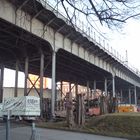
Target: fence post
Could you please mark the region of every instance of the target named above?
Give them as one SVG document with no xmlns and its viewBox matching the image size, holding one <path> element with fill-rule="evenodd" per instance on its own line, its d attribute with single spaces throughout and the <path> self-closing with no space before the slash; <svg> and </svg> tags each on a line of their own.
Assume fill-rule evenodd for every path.
<svg viewBox="0 0 140 140">
<path fill-rule="evenodd" d="M 35 123 L 32 119 L 32 134 L 30 140 L 37 140 L 36 137 L 36 130 Z"/>
<path fill-rule="evenodd" d="M 7 114 L 6 123 L 6 140 L 10 140 L 10 118 L 11 110 L 8 110 Z"/>
</svg>

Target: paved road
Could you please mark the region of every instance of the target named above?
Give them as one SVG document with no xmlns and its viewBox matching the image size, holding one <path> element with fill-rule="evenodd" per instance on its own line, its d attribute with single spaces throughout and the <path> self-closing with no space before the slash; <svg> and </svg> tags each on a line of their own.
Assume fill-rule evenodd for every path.
<svg viewBox="0 0 140 140">
<path fill-rule="evenodd" d="M 58 130 L 46 129 L 37 128 L 36 138 L 38 138 L 35 140 L 125 140 L 127 139 L 116 138 L 103 136 L 99 136 L 90 134 L 80 133 L 71 132 Z M 31 136 L 31 128 L 26 126 L 26 127 L 20 126 L 18 127 L 11 128 L 11 135 L 10 140 L 30 140 Z M 3 126 L 3 130 L 1 125 L 0 134 L 0 140 L 6 140 L 5 137 L 5 131 L 4 127 L 6 126 Z"/>
</svg>

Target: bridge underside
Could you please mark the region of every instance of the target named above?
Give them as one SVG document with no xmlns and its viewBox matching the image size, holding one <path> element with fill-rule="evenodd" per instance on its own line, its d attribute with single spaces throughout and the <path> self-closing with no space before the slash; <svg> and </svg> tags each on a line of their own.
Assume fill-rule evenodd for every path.
<svg viewBox="0 0 140 140">
<path fill-rule="evenodd" d="M 49 43 L 38 37 L 14 25 L 5 21 L 2 19 L 0 19 L 0 62 L 2 65 L 3 63 L 6 68 L 15 69 L 15 65 L 17 60 L 20 62 L 19 65 L 19 70 L 23 72 L 24 72 L 25 68 L 25 58 L 28 57 L 29 59 L 29 73 L 39 75 L 40 71 L 40 55 L 42 51 L 45 56 L 45 65 L 44 77 L 51 77 L 52 61 L 52 49 Z M 104 77 L 108 77 L 111 75 L 106 72 L 98 68 L 79 58 L 63 50 L 59 50 L 57 53 L 56 67 L 56 71 L 57 75 L 56 77 L 57 81 L 64 80 L 62 81 L 76 82 L 82 85 L 86 85 L 87 80 L 92 81 L 95 79 L 104 81 Z"/>
<path fill-rule="evenodd" d="M 46 41 L 10 23 L 2 19 L 0 19 L 0 63 L 4 65 L 6 68 L 15 69 L 16 62 L 18 59 L 19 63 L 19 70 L 23 72 L 24 72 L 25 68 L 25 58 L 28 57 L 29 59 L 29 73 L 39 75 L 40 73 L 40 56 L 43 51 L 44 57 L 44 76 L 46 77 L 50 77 L 51 79 L 52 67 L 52 46 Z M 56 55 L 56 80 L 59 81 L 67 81 L 73 83 L 75 83 L 86 86 L 88 80 L 90 82 L 90 86 L 93 90 L 93 81 L 96 80 L 97 82 L 97 88 L 100 89 L 104 90 L 104 79 L 107 78 L 110 82 L 112 79 L 112 75 L 109 73 L 97 67 L 82 59 L 81 59 L 74 55 L 67 52 L 62 49 L 59 49 Z M 127 89 L 132 85 L 116 77 L 115 79 L 116 81 L 116 89 L 124 88 Z M 112 86 L 108 86 L 108 90 L 112 90 Z"/>
</svg>

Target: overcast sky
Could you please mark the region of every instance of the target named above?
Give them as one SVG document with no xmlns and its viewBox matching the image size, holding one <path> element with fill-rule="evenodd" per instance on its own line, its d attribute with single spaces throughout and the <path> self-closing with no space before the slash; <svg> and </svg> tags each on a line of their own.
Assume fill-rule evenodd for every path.
<svg viewBox="0 0 140 140">
<path fill-rule="evenodd" d="M 110 40 L 110 42 L 113 48 L 114 48 L 119 51 L 119 53 L 123 54 L 124 56 L 125 54 L 125 50 L 127 50 L 128 56 L 128 62 L 135 67 L 139 69 L 140 72 L 140 21 L 136 20 L 132 20 L 132 19 L 128 21 L 125 25 L 123 29 L 120 33 L 116 31 L 116 33 L 115 31 L 113 35 L 112 33 L 112 40 Z"/>
<path fill-rule="evenodd" d="M 100 21 L 99 23 L 97 19 L 94 23 L 95 19 L 93 20 L 92 21 L 93 17 L 90 17 L 88 18 L 91 24 L 95 27 L 97 31 L 96 33 L 99 32 L 102 34 L 105 33 L 105 35 L 103 35 L 109 39 L 109 43 L 112 48 L 117 50 L 121 56 L 122 55 L 125 59 L 126 54 L 126 50 L 127 50 L 128 58 L 128 62 L 134 67 L 135 67 L 140 70 L 140 64 L 138 61 L 140 56 L 139 51 L 139 46 L 140 38 L 139 40 L 140 28 L 140 20 L 129 19 L 124 25 L 120 32 L 112 30 L 111 31 L 106 28 L 104 27 L 106 26 L 101 26 Z M 89 23 L 87 26 L 87 21 L 85 15 L 84 15 L 80 13 L 76 18 L 77 25 L 79 24 L 80 28 L 83 21 L 84 21 L 85 27 L 89 26 Z M 59 2 L 59 5 L 57 8 L 56 4 L 59 1 L 55 1 L 55 2 L 52 0 L 53 1 L 48 1 L 50 5 L 54 5 L 52 6 L 56 8 L 57 9 L 58 7 L 59 12 L 65 16 L 66 18 L 67 16 L 65 15 L 67 15 L 65 11 Z M 65 6 L 66 6 L 69 13 L 70 15 L 72 9 L 73 12 L 73 8 L 69 6 L 70 5 L 66 3 L 68 2 L 65 2 Z M 137 5 L 139 2 L 139 0 L 134 0 L 133 3 Z M 138 8 L 137 6 L 137 10 L 139 10 Z M 80 22 L 77 21 L 79 20 Z M 131 4 L 131 1 L 130 2 Z"/>
</svg>

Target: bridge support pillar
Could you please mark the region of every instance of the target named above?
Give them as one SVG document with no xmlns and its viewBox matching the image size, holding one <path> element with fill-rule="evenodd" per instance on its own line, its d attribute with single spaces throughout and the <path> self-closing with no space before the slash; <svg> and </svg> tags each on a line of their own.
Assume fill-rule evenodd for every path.
<svg viewBox="0 0 140 140">
<path fill-rule="evenodd" d="M 0 68 L 0 104 L 2 102 L 3 98 L 3 88 L 4 74 L 4 65 L 1 65 Z"/>
<path fill-rule="evenodd" d="M 29 60 L 29 58 L 27 56 L 25 59 L 25 73 L 24 86 L 24 96 L 28 95 L 27 94 L 27 86 L 28 74 Z"/>
<path fill-rule="evenodd" d="M 44 55 L 41 51 L 40 62 L 40 100 L 41 114 L 41 118 L 43 118 L 43 84 L 44 70 Z"/>
<path fill-rule="evenodd" d="M 105 78 L 104 84 L 105 96 L 107 96 L 107 78 Z"/>
<path fill-rule="evenodd" d="M 75 87 L 75 98 L 77 96 L 78 92 L 78 84 L 76 82 Z"/>
<path fill-rule="evenodd" d="M 89 96 L 90 92 L 89 89 L 90 91 L 89 86 L 89 81 L 87 81 L 87 100 L 89 100 Z"/>
<path fill-rule="evenodd" d="M 71 82 L 69 82 L 69 92 L 71 92 Z"/>
<path fill-rule="evenodd" d="M 134 86 L 134 93 L 135 105 L 137 105 L 137 95 L 136 86 Z"/>
<path fill-rule="evenodd" d="M 131 104 L 131 89 L 129 87 L 129 104 Z"/>
<path fill-rule="evenodd" d="M 89 107 L 89 96 L 90 92 L 89 85 L 89 81 L 87 81 L 87 99 L 88 109 Z"/>
<path fill-rule="evenodd" d="M 61 101 L 63 97 L 63 81 L 61 81 L 60 83 L 60 87 L 61 97 Z"/>
<path fill-rule="evenodd" d="M 16 63 L 16 67 L 15 76 L 15 86 L 14 93 L 14 97 L 17 97 L 18 95 L 18 91 L 17 93 L 18 89 L 18 77 L 19 65 L 19 61 L 17 59 Z"/>
<path fill-rule="evenodd" d="M 52 88 L 51 101 L 51 114 L 52 120 L 55 116 L 55 101 L 56 87 L 56 53 L 54 50 L 52 53 Z"/>
<path fill-rule="evenodd" d="M 113 74 L 112 79 L 112 87 L 113 97 L 117 96 L 115 94 L 115 76 Z"/>
<path fill-rule="evenodd" d="M 121 88 L 120 93 L 120 99 L 121 97 L 120 101 L 122 104 L 123 100 L 123 92 Z"/>
<path fill-rule="evenodd" d="M 96 93 L 96 80 L 94 80 L 93 87 L 94 85 L 93 89 L 94 87 L 94 97 Z"/>
</svg>

